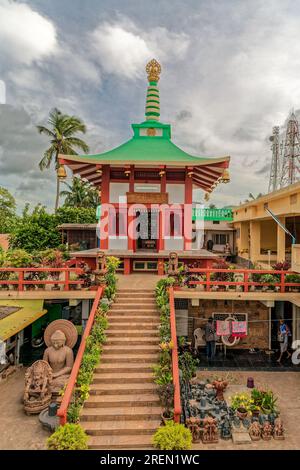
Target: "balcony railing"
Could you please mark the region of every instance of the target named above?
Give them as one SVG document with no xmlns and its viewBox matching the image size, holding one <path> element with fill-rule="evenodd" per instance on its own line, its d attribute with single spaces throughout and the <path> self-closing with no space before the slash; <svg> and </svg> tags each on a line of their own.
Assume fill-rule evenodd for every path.
<svg viewBox="0 0 300 470">
<path fill-rule="evenodd" d="M 224 269 L 214 268 L 210 269 L 194 268 L 189 269 L 190 278 L 187 282 L 188 287 L 200 285 L 204 286 L 204 290 L 208 292 L 213 290 L 214 285 L 225 290 L 232 288 L 238 291 L 248 292 L 254 290 L 258 290 L 262 287 L 262 290 L 272 290 L 283 293 L 289 291 L 290 289 L 294 289 L 300 292 L 300 282 L 290 282 L 285 279 L 287 275 L 297 274 L 291 271 L 275 270 L 236 269 Z M 273 275 L 273 280 L 261 279 L 256 279 L 265 275 Z"/>
<path fill-rule="evenodd" d="M 83 274 L 83 270 L 80 268 L 73 267 L 57 268 L 42 267 L 36 268 L 23 268 L 7 267 L 5 268 L 0 268 L 0 289 L 6 286 L 6 287 L 13 286 L 13 290 L 21 291 L 33 289 L 35 288 L 35 286 L 46 289 L 46 286 L 63 286 L 60 290 L 67 291 L 71 290 L 69 286 L 80 286 L 84 281 L 79 279 L 73 280 L 70 277 L 71 272 L 77 275 Z M 16 279 L 9 279 L 15 274 Z M 43 272 L 45 276 L 45 280 L 43 277 Z"/>
</svg>

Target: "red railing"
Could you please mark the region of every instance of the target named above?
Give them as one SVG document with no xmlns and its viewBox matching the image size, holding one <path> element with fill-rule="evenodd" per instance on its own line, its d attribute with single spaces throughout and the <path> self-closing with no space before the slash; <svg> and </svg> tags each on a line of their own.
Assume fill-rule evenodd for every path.
<svg viewBox="0 0 300 470">
<path fill-rule="evenodd" d="M 188 285 L 204 285 L 206 291 L 211 291 L 211 286 L 233 286 L 238 287 L 242 286 L 244 292 L 249 292 L 249 287 L 253 286 L 258 287 L 258 286 L 265 287 L 279 287 L 278 291 L 282 293 L 287 291 L 287 287 L 296 287 L 300 290 L 300 282 L 286 282 L 285 275 L 298 274 L 290 271 L 276 270 L 266 270 L 244 269 L 222 269 L 214 268 L 210 269 L 194 268 L 190 268 L 189 272 L 200 276 L 205 276 L 205 279 L 193 280 L 188 281 Z M 256 274 L 263 275 L 268 274 L 280 276 L 280 280 L 273 282 L 260 282 L 251 280 L 251 274 Z M 243 276 L 242 280 L 231 281 L 227 280 L 221 280 L 222 276 L 220 276 L 220 280 L 212 280 L 212 274 L 218 274 L 220 273 L 225 273 L 232 276 L 236 274 L 239 274 Z"/>
<path fill-rule="evenodd" d="M 35 286 L 58 285 L 63 285 L 63 290 L 68 291 L 70 290 L 70 285 L 79 285 L 83 284 L 84 280 L 71 280 L 70 275 L 72 272 L 78 275 L 83 273 L 82 268 L 51 268 L 47 267 L 31 268 L 20 268 L 8 267 L 6 268 L 0 268 L 0 286 L 16 286 L 16 290 L 23 291 L 26 286 Z M 44 273 L 49 275 L 50 279 L 29 279 L 25 277 L 30 274 L 34 275 L 35 273 L 38 278 L 39 273 Z M 18 274 L 18 279 L 4 279 L 7 277 L 6 272 L 9 278 L 9 273 Z M 64 279 L 59 279 L 62 273 L 64 273 Z M 55 276 L 58 279 L 53 279 Z M 51 277 L 51 272 L 52 273 L 52 280 Z"/>
<path fill-rule="evenodd" d="M 60 425 L 65 425 L 67 421 L 67 413 L 68 409 L 76 382 L 86 345 L 86 340 L 90 333 L 93 325 L 96 313 L 104 288 L 103 286 L 98 288 L 92 307 L 82 338 L 74 363 L 62 401 L 60 407 L 57 412 L 57 416 L 59 416 L 60 420 Z"/>
<path fill-rule="evenodd" d="M 180 387 L 179 372 L 178 355 L 177 344 L 176 321 L 175 315 L 175 311 L 174 292 L 173 287 L 169 287 L 170 317 L 171 339 L 173 344 L 172 353 L 172 370 L 174 390 L 174 421 L 180 424 L 181 410 L 181 404 Z"/>
</svg>

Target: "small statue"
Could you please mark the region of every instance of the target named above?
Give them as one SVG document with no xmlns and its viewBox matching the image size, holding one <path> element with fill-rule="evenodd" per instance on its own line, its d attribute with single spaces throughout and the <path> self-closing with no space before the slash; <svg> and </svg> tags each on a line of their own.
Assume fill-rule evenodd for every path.
<svg viewBox="0 0 300 470">
<path fill-rule="evenodd" d="M 24 411 L 28 414 L 37 414 L 47 408 L 51 400 L 51 394 L 52 372 L 50 365 L 45 360 L 37 360 L 26 370 L 25 377 L 25 387 L 23 399 L 24 407 Z"/>
<path fill-rule="evenodd" d="M 173 276 L 178 274 L 178 256 L 176 252 L 170 252 L 169 255 L 168 271 L 168 275 Z"/>
<path fill-rule="evenodd" d="M 273 428 L 269 421 L 266 421 L 263 426 L 262 433 L 262 438 L 265 440 L 270 440 L 272 437 L 273 432 Z"/>
<path fill-rule="evenodd" d="M 97 266 L 95 272 L 94 270 L 95 281 L 96 285 L 100 285 L 104 283 L 105 283 L 105 276 L 107 272 L 107 270 L 106 257 L 104 252 L 100 251 L 97 255 Z"/>
<path fill-rule="evenodd" d="M 224 421 L 221 426 L 221 435 L 222 439 L 227 440 L 231 438 L 232 436 L 231 427 L 230 422 L 228 418 L 225 418 Z"/>
<path fill-rule="evenodd" d="M 205 418 L 204 418 L 203 422 L 204 428 L 202 438 L 203 443 L 214 443 L 218 442 L 218 433 L 217 420 L 210 416 Z"/>
<path fill-rule="evenodd" d="M 284 428 L 281 420 L 279 417 L 275 419 L 274 427 L 274 431 L 273 435 L 274 439 L 281 440 L 285 439 L 284 434 Z"/>
<path fill-rule="evenodd" d="M 193 443 L 196 443 L 200 441 L 201 431 L 202 431 L 200 426 L 201 422 L 200 418 L 193 417 L 189 417 L 191 418 L 186 419 L 186 425 L 191 432 L 192 434 Z"/>
<path fill-rule="evenodd" d="M 212 383 L 216 391 L 216 399 L 220 401 L 224 401 L 224 396 L 223 394 L 228 384 L 228 382 L 220 378 L 219 378 L 213 382 Z"/>
<path fill-rule="evenodd" d="M 44 353 L 43 360 L 50 364 L 52 371 L 52 383 L 51 390 L 54 395 L 58 396 L 61 389 L 63 389 L 69 378 L 74 362 L 74 357 L 72 349 L 76 343 L 78 335 L 76 328 L 69 320 L 56 320 L 48 325 L 45 331 L 44 336 L 46 345 L 48 346 Z"/>
<path fill-rule="evenodd" d="M 262 427 L 259 423 L 258 421 L 253 421 L 250 426 L 249 429 L 249 434 L 251 438 L 251 439 L 255 441 L 260 440 Z"/>
</svg>

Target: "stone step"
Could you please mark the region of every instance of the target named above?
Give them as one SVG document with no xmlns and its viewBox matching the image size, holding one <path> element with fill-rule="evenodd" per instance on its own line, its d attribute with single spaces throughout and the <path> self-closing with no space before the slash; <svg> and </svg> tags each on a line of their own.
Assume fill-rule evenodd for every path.
<svg viewBox="0 0 300 470">
<path fill-rule="evenodd" d="M 162 408 L 157 406 L 150 406 L 146 407 L 117 407 L 95 408 L 82 408 L 80 415 L 80 421 L 96 421 L 123 420 L 129 421 L 142 420 L 157 420 L 161 418 Z"/>
<path fill-rule="evenodd" d="M 139 329 L 139 331 L 148 330 L 158 329 L 160 323 L 156 322 L 150 322 L 144 323 L 140 322 L 138 323 L 134 321 L 127 322 L 127 318 L 122 318 L 119 322 L 115 321 L 116 322 L 110 322 L 109 329 L 108 331 L 117 330 L 121 330 L 125 333 L 128 331 L 133 331 Z"/>
<path fill-rule="evenodd" d="M 127 363 L 129 364 L 120 363 L 119 362 L 114 360 L 115 361 L 110 364 L 100 362 L 100 364 L 95 368 L 95 372 L 112 372 L 110 373 L 126 372 L 127 368 L 129 373 L 131 371 L 136 371 L 145 372 L 152 371 L 152 366 L 153 366 L 152 362 L 146 363 Z M 145 370 L 140 370 L 143 368 Z"/>
<path fill-rule="evenodd" d="M 110 327 L 113 323 L 121 323 L 125 321 L 126 319 L 126 323 L 130 323 L 134 324 L 141 323 L 151 323 L 157 325 L 155 326 L 159 325 L 159 320 L 158 316 L 147 315 L 143 316 L 137 315 L 130 316 L 120 315 L 118 312 L 118 315 L 109 315 L 108 319 Z"/>
<path fill-rule="evenodd" d="M 136 299 L 140 300 L 142 298 L 146 299 L 150 299 L 155 300 L 156 296 L 152 293 L 144 293 L 135 295 L 131 292 L 132 293 L 121 293 L 118 291 L 115 298 L 117 302 L 118 299 L 127 299 L 131 300 Z"/>
<path fill-rule="evenodd" d="M 126 300 L 118 300 L 113 303 L 111 307 L 111 309 L 117 308 L 119 307 L 126 308 L 131 307 L 131 308 L 135 307 L 138 309 L 144 308 L 151 309 L 149 308 L 156 309 L 157 309 L 157 306 L 155 302 L 151 300 L 143 299 L 142 299 L 138 301 L 134 299 L 129 301 L 129 300 L 124 299 Z"/>
<path fill-rule="evenodd" d="M 155 314 L 159 317 L 159 313 L 156 307 L 148 307 L 148 305 L 142 305 L 142 304 L 138 306 L 135 304 L 130 305 L 126 304 L 115 304 L 110 310 L 108 314 L 108 316 L 110 316 L 112 312 L 126 312 L 126 314 L 130 314 L 130 312 L 134 312 L 132 313 L 138 312 L 138 314 L 147 313 L 147 312 Z"/>
<path fill-rule="evenodd" d="M 107 338 L 120 337 L 128 338 L 132 338 L 141 337 L 141 333 L 144 337 L 157 337 L 159 340 L 159 334 L 158 329 L 148 330 L 141 331 L 140 329 L 128 331 L 121 330 L 111 330 L 109 329 L 106 333 Z"/>
<path fill-rule="evenodd" d="M 134 384 L 134 388 L 131 384 L 123 383 L 125 384 L 118 384 L 117 389 L 115 384 L 109 384 L 103 383 L 99 384 L 94 382 L 90 387 L 90 395 L 99 395 L 104 396 L 111 395 L 115 395 L 117 390 L 118 395 L 136 395 L 137 393 L 144 394 L 151 394 L 156 393 L 157 389 L 157 385 L 153 383 L 142 383 Z M 150 373 L 151 371 L 145 371 Z"/>
<path fill-rule="evenodd" d="M 153 320 L 159 322 L 159 315 L 157 311 L 155 310 L 131 310 L 127 309 L 121 310 L 116 309 L 114 310 L 110 310 L 108 317 L 109 321 L 111 318 L 120 317 L 124 317 L 122 318 L 126 319 L 129 317 L 147 318 L 147 320 L 150 316 Z"/>
<path fill-rule="evenodd" d="M 154 297 L 140 296 L 142 297 L 127 297 L 129 298 L 124 297 L 116 296 L 115 301 L 113 305 L 120 303 L 133 304 L 145 304 L 156 305 L 156 301 Z"/>
<path fill-rule="evenodd" d="M 136 288 L 118 288 L 117 291 L 117 293 L 130 293 L 134 296 L 139 294 L 148 293 L 152 293 L 153 296 L 155 292 L 155 290 L 154 289 Z"/>
<path fill-rule="evenodd" d="M 83 423 L 83 427 L 88 435 L 95 436 L 127 436 L 152 435 L 154 434 L 156 430 L 160 425 L 160 420 L 155 420 L 145 421 L 141 420 L 129 421 L 120 421 L 110 420 L 112 421 L 98 422 L 88 422 Z"/>
<path fill-rule="evenodd" d="M 152 436 L 148 435 L 141 435 L 137 433 L 136 435 L 124 436 L 113 436 L 115 435 L 107 436 L 103 436 L 100 438 L 96 436 L 90 436 L 88 444 L 89 449 L 94 450 L 139 450 L 137 449 L 144 450 L 153 450 L 152 440 Z"/>
<path fill-rule="evenodd" d="M 125 372 L 117 374 L 103 373 L 95 373 L 93 377 L 93 384 L 102 383 L 126 384 L 130 385 L 138 383 L 153 383 L 153 372 Z"/>
<path fill-rule="evenodd" d="M 116 363 L 114 364 L 123 363 L 145 363 L 150 364 L 150 363 L 154 365 L 157 364 L 158 358 L 158 353 L 156 354 L 141 354 L 139 355 L 126 353 L 126 354 L 119 353 L 119 355 L 117 354 L 111 354 L 107 353 L 107 354 L 101 356 L 101 362 L 102 364 L 107 363 Z"/>
<path fill-rule="evenodd" d="M 105 345 L 158 345 L 159 341 L 157 337 L 153 338 L 149 336 L 149 337 L 132 338 L 124 337 L 116 337 L 110 338 L 106 341 Z M 140 333 L 143 334 L 143 332 Z"/>
<path fill-rule="evenodd" d="M 144 393 L 138 394 L 125 394 L 103 395 L 90 395 L 89 399 L 84 403 L 84 407 L 88 408 L 117 407 L 124 407 L 141 406 L 145 407 L 154 405 L 158 406 L 160 405 L 159 396 L 155 393 Z M 118 385 L 115 388 L 115 393 L 119 392 Z"/>
<path fill-rule="evenodd" d="M 108 345 L 105 343 L 102 354 L 103 355 L 106 353 L 111 355 L 116 354 L 123 354 L 130 353 L 128 354 L 134 353 L 139 355 L 140 354 L 154 353 L 159 351 L 159 346 L 158 344 L 154 345 L 147 345 L 143 346 L 139 345 L 133 346 L 135 345 Z"/>
</svg>

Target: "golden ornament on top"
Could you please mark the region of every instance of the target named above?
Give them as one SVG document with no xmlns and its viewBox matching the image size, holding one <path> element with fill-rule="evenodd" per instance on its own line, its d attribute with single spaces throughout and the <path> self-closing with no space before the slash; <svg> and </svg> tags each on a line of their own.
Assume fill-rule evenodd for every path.
<svg viewBox="0 0 300 470">
<path fill-rule="evenodd" d="M 160 77 L 159 76 L 161 72 L 161 67 L 159 63 L 154 59 L 152 59 L 146 66 L 146 71 L 148 75 L 148 81 L 151 82 L 153 81 L 156 82 L 158 81 Z"/>
</svg>

